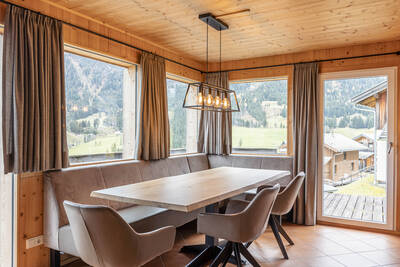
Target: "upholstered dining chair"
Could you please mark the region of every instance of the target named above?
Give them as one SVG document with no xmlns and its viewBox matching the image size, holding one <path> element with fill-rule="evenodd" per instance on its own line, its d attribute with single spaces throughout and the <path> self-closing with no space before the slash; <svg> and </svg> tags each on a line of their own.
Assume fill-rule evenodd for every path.
<svg viewBox="0 0 400 267">
<path fill-rule="evenodd" d="M 293 206 L 295 202 L 305 178 L 305 173 L 300 171 L 296 176 L 286 187 L 283 191 L 279 193 L 272 209 L 271 215 L 270 224 L 279 246 L 285 259 L 288 259 L 288 257 L 285 246 L 284 246 L 279 234 L 280 233 L 287 241 L 290 245 L 294 245 L 294 243 L 282 226 L 278 220 L 277 216 L 281 216 L 289 213 Z M 261 187 L 257 190 L 261 190 L 265 187 Z"/>
<path fill-rule="evenodd" d="M 285 188 L 284 190 L 279 193 L 273 206 L 269 223 L 282 253 L 285 259 L 289 258 L 285 247 L 279 234 L 280 234 L 287 240 L 290 245 L 294 245 L 295 244 L 283 228 L 279 221 L 277 217 L 289 213 L 293 206 L 296 200 L 298 194 L 305 178 L 305 172 L 300 172 L 291 181 Z M 245 208 L 246 204 L 239 201 L 231 200 L 226 211 L 230 212 L 235 211 L 237 212 Z M 262 186 L 257 189 L 257 193 L 272 186 Z M 251 242 L 246 244 L 246 248 L 250 246 Z"/>
<path fill-rule="evenodd" d="M 176 230 L 171 226 L 161 228 L 151 232 L 143 233 L 138 233 L 128 224 L 121 218 L 119 214 L 109 207 L 103 206 L 84 205 L 66 201 L 63 202 L 71 228 L 73 240 L 82 260 L 88 264 L 95 267 L 124 267 L 141 266 L 158 256 L 172 249 L 174 243 Z"/>
<path fill-rule="evenodd" d="M 237 213 L 224 214 L 212 213 L 203 213 L 198 216 L 198 232 L 204 234 L 224 239 L 228 241 L 225 246 L 210 265 L 211 267 L 215 267 L 222 263 L 224 267 L 230 258 L 233 251 L 235 255 L 237 265 L 242 267 L 241 254 L 254 266 L 260 266 L 254 258 L 242 243 L 251 242 L 256 239 L 264 232 L 267 227 L 271 211 L 277 195 L 279 191 L 279 183 L 273 187 L 261 190 L 250 203 L 247 202 L 246 208 Z M 229 203 L 226 211 L 230 212 Z"/>
</svg>

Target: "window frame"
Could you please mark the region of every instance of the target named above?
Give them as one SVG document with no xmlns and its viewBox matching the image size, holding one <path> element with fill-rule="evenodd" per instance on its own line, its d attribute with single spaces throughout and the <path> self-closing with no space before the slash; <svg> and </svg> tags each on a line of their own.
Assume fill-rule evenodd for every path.
<svg viewBox="0 0 400 267">
<path fill-rule="evenodd" d="M 166 82 L 167 80 L 167 79 L 187 84 L 199 82 L 200 81 L 198 81 L 191 79 L 167 72 L 166 75 Z M 170 157 L 181 156 L 188 155 L 201 154 L 198 152 L 186 152 L 184 153 L 176 153 L 172 154 L 170 153 Z M 170 148 L 170 152 L 171 152 L 171 146 Z M 167 89 L 168 91 L 168 88 Z M 183 99 L 182 100 L 183 102 Z"/>
<path fill-rule="evenodd" d="M 292 72 L 288 71 L 287 75 L 276 75 L 268 76 L 257 78 L 252 78 L 229 80 L 229 86 L 232 84 L 244 83 L 259 82 L 264 82 L 282 80 L 287 80 L 287 126 L 286 128 L 287 132 L 286 145 L 287 143 L 286 153 L 250 153 L 232 152 L 231 154 L 235 155 L 266 156 L 293 156 L 293 127 L 292 123 L 293 119 L 293 105 L 292 107 L 293 99 L 293 81 Z"/>
<path fill-rule="evenodd" d="M 95 60 L 125 68 L 129 71 L 134 69 L 134 76 L 135 85 L 136 89 L 134 94 L 135 110 L 135 114 L 134 123 L 135 127 L 134 131 L 135 133 L 134 140 L 136 140 L 137 132 L 138 113 L 139 97 L 139 90 L 140 82 L 138 73 L 140 69 L 140 65 L 136 63 L 128 61 L 115 57 L 100 53 L 94 51 L 64 43 L 64 52 L 65 52 L 92 59 Z M 114 159 L 83 162 L 70 163 L 68 168 L 84 166 L 88 166 L 109 163 L 124 162 L 134 160 L 133 154 L 132 157 L 128 158 Z"/>
</svg>

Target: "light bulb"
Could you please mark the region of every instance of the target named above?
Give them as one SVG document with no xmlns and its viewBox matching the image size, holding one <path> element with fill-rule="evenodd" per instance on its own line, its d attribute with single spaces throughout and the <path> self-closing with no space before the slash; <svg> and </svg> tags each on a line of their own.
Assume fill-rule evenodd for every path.
<svg viewBox="0 0 400 267">
<path fill-rule="evenodd" d="M 206 99 L 206 105 L 211 106 L 212 106 L 214 101 L 213 102 L 213 98 L 211 94 L 208 94 L 208 95 Z"/>
<path fill-rule="evenodd" d="M 218 108 L 221 106 L 221 100 L 219 96 L 217 96 L 216 95 L 215 100 L 214 106 Z"/>
<path fill-rule="evenodd" d="M 197 103 L 201 105 L 203 102 L 203 97 L 202 92 L 199 92 L 197 98 Z"/>
<path fill-rule="evenodd" d="M 224 109 L 227 109 L 229 107 L 229 103 L 227 98 L 225 97 L 222 102 L 222 105 Z"/>
</svg>

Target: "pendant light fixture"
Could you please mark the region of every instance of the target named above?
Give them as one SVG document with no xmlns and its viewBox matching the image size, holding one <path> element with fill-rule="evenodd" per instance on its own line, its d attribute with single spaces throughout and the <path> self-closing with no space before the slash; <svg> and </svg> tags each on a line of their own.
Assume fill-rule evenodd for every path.
<svg viewBox="0 0 400 267">
<path fill-rule="evenodd" d="M 221 54 L 222 50 L 221 43 L 221 31 L 229 29 L 229 26 L 215 17 L 210 13 L 199 15 L 199 19 L 206 23 L 207 27 L 206 45 L 206 73 L 208 73 L 208 27 L 210 26 L 220 32 L 220 61 L 219 81 L 220 87 L 202 82 L 192 83 L 188 84 L 188 85 L 183 105 L 183 108 L 212 111 L 217 112 L 239 112 L 240 110 L 235 91 L 222 87 L 221 64 Z"/>
</svg>

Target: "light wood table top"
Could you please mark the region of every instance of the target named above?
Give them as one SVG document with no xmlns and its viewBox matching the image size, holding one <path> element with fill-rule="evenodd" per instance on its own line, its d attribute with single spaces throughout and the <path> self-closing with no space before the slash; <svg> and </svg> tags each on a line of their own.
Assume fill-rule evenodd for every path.
<svg viewBox="0 0 400 267">
<path fill-rule="evenodd" d="M 93 191 L 90 196 L 104 199 L 141 205 L 159 207 L 179 211 L 188 212 L 213 204 L 217 202 L 237 195 L 249 190 L 286 176 L 291 174 L 289 171 L 227 167 L 221 167 L 212 169 L 175 176 L 168 177 L 132 184 Z"/>
</svg>

